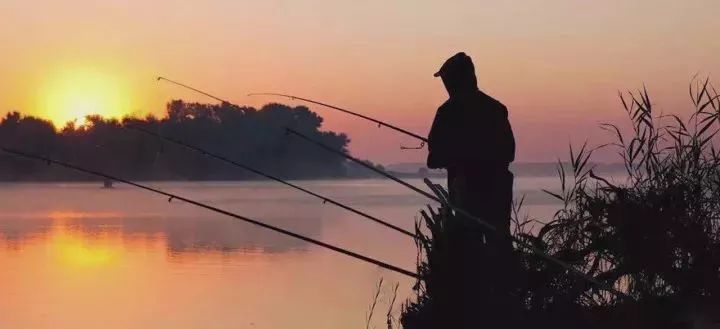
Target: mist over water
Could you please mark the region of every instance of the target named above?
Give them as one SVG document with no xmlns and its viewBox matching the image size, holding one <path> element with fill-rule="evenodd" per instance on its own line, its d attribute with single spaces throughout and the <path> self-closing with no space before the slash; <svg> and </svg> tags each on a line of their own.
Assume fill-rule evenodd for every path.
<svg viewBox="0 0 720 329">
<path fill-rule="evenodd" d="M 413 280 L 329 251 L 198 208 L 123 185 L 103 190 L 100 183 L 6 184 L 0 184 L 0 279 L 0 328 L 335 328 L 364 326 L 366 313 L 379 279 L 400 284 L 398 304 L 410 295 Z M 333 206 L 271 182 L 149 183 L 149 185 L 353 250 L 408 269 L 414 269 L 416 249 L 411 239 Z M 388 180 L 335 180 L 331 181 L 303 181 L 298 184 L 351 205 L 411 231 L 419 210 L 429 203 L 420 196 Z M 515 180 L 516 196 L 526 194 L 526 210 L 536 217 L 548 218 L 559 206 L 539 189 L 558 187 L 557 178 L 520 177 Z M 382 327 L 391 293 L 390 285 L 382 292 L 374 323 Z M 417 186 L 424 186 L 420 180 L 411 180 Z"/>
</svg>

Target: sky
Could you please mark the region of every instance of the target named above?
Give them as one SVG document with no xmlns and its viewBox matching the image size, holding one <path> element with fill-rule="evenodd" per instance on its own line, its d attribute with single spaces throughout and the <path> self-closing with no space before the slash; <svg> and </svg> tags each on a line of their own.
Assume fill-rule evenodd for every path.
<svg viewBox="0 0 720 329">
<path fill-rule="evenodd" d="M 431 76 L 445 59 L 461 50 L 473 57 L 481 89 L 506 104 L 518 143 L 518 161 L 550 161 L 567 155 L 568 143 L 602 143 L 605 135 L 597 126 L 602 122 L 621 122 L 625 118 L 616 94 L 621 90 L 633 90 L 646 85 L 657 108 L 666 113 L 684 113 L 690 108 L 687 87 L 695 73 L 702 77 L 720 74 L 719 0 L 607 0 L 425 1 L 421 0 L 369 1 L 331 0 L 291 1 L 270 0 L 258 1 L 221 0 L 193 1 L 90 0 L 56 1 L 1 0 L 0 5 L 0 115 L 14 110 L 51 119 L 58 124 L 91 111 L 108 116 L 162 114 L 170 99 L 210 102 L 214 100 L 154 80 L 160 75 L 190 84 L 239 104 L 257 106 L 276 100 L 295 105 L 303 103 L 265 97 L 246 97 L 249 92 L 282 92 L 312 98 L 370 115 L 423 135 L 427 134 L 435 111 L 447 96 L 440 81 Z M 425 161 L 426 151 L 400 151 L 399 146 L 417 144 L 413 140 L 375 125 L 318 107 L 310 107 L 325 117 L 325 129 L 349 133 L 352 154 L 381 163 Z"/>
</svg>

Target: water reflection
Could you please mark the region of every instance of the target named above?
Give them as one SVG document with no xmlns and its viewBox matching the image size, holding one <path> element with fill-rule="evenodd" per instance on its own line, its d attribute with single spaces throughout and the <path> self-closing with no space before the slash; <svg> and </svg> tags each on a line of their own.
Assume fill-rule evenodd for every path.
<svg viewBox="0 0 720 329">
<path fill-rule="evenodd" d="M 307 243 L 300 240 L 288 238 L 273 232 L 230 219 L 186 217 L 169 218 L 162 214 L 134 214 L 78 212 L 51 212 L 46 214 L 18 215 L 13 216 L 6 214 L 0 217 L 0 240 L 7 250 L 21 251 L 23 245 L 30 243 L 45 243 L 49 241 L 85 241 L 87 245 L 116 244 L 126 248 L 145 248 L 150 245 L 161 245 L 170 256 L 177 257 L 181 254 L 196 253 L 225 253 L 248 252 L 278 253 L 291 250 L 300 251 L 308 248 Z M 297 216 L 293 218 L 275 216 L 265 221 L 271 224 L 288 228 L 303 235 L 318 236 L 322 228 L 320 220 Z M 62 244 L 65 249 L 68 244 Z"/>
<path fill-rule="evenodd" d="M 0 328 L 335 328 L 364 326 L 367 308 L 379 278 L 400 283 L 399 302 L 408 296 L 413 280 L 279 234 L 181 203 L 123 186 L 108 190 L 101 189 L 98 184 L 0 184 L 0 292 Z M 416 250 L 412 240 L 339 209 L 268 182 L 237 182 L 233 183 L 158 183 L 153 186 L 353 250 L 408 269 L 414 266 Z M 428 202 L 387 180 L 301 182 L 304 186 L 355 206 L 412 231 L 415 215 Z M 384 327 L 384 318 L 378 315 L 375 327 Z"/>
<path fill-rule="evenodd" d="M 78 267 L 103 266 L 107 265 L 116 260 L 121 256 L 122 252 L 117 244 L 118 237 L 110 234 L 105 234 L 101 237 L 96 237 L 91 239 L 62 230 L 53 233 L 47 244 L 55 254 L 57 260 L 66 265 Z"/>
</svg>

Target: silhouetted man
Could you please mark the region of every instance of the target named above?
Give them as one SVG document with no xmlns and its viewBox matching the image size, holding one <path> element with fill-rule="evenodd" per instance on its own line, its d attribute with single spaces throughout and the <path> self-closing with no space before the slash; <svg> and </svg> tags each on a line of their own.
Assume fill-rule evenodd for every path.
<svg viewBox="0 0 720 329">
<path fill-rule="evenodd" d="M 427 161 L 428 168 L 447 168 L 450 201 L 455 207 L 463 209 L 496 227 L 500 234 L 487 231 L 471 219 L 457 216 L 448 233 L 453 245 L 452 257 L 459 273 L 457 278 L 458 286 L 451 293 L 465 309 L 451 310 L 463 322 L 454 326 L 471 326 L 475 316 L 486 317 L 496 315 L 496 321 L 502 321 L 501 314 L 510 305 L 499 301 L 508 295 L 513 285 L 514 262 L 511 241 L 504 236 L 510 234 L 510 224 L 513 176 L 507 168 L 514 159 L 515 149 L 514 136 L 508 120 L 508 112 L 503 104 L 479 90 L 472 59 L 464 53 L 458 53 L 445 62 L 434 77 L 440 77 L 450 97 L 438 110 L 428 138 L 429 155 Z M 478 298 L 494 299 L 489 305 L 478 305 Z M 483 319 L 482 323 L 492 326 L 498 324 L 495 320 Z"/>
</svg>

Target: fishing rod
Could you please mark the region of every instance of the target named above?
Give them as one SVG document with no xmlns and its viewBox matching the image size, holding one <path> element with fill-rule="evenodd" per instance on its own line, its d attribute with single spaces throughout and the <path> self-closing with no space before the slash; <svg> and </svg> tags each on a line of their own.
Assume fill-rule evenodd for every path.
<svg viewBox="0 0 720 329">
<path fill-rule="evenodd" d="M 420 140 L 421 144 L 417 147 L 407 147 L 401 146 L 401 149 L 422 149 L 428 141 L 426 138 L 404 129 L 380 120 L 375 119 L 371 117 L 329 104 L 306 98 L 291 95 L 276 93 L 251 93 L 247 96 L 276 96 L 288 98 L 292 100 L 299 100 L 329 108 L 376 123 L 380 127 L 386 127 L 406 135 Z M 156 81 L 165 81 L 170 83 L 196 92 L 221 102 L 229 104 L 239 108 L 241 107 L 223 99 L 201 90 L 174 80 L 163 77 L 158 77 Z"/>
<path fill-rule="evenodd" d="M 178 145 L 187 149 L 201 154 L 241 168 L 258 175 L 280 183 L 317 198 L 323 201 L 323 203 L 329 203 L 356 214 L 398 232 L 416 239 L 416 235 L 404 229 L 361 211 L 339 202 L 330 198 L 314 192 L 275 176 L 254 168 L 250 166 L 230 159 L 226 157 L 187 143 L 180 140 L 157 133 L 132 125 L 126 125 L 125 127 L 168 142 Z"/>
<path fill-rule="evenodd" d="M 287 94 L 275 93 L 251 93 L 247 96 L 273 96 L 284 97 L 293 100 L 299 100 L 336 110 L 353 116 L 358 117 L 377 124 L 380 127 L 386 127 L 406 135 L 420 140 L 421 144 L 419 147 L 400 147 L 403 149 L 421 149 L 428 141 L 428 139 L 407 130 L 377 119 L 339 107 L 310 99 Z"/>
<path fill-rule="evenodd" d="M 306 141 L 330 152 L 336 154 L 361 165 L 369 169 L 408 188 L 419 194 L 439 203 L 443 203 L 441 199 L 419 188 L 400 179 L 361 160 L 351 155 L 335 149 L 313 139 L 308 136 L 288 127 L 286 130 L 287 133 L 297 136 Z M 493 229 L 495 227 L 487 227 Z M 492 226 L 486 223 L 483 224 Z"/>
<path fill-rule="evenodd" d="M 225 103 L 234 106 L 238 108 L 242 108 L 241 107 L 237 105 L 208 93 L 177 81 L 172 80 L 161 76 L 159 76 L 158 78 L 157 76 L 157 81 L 165 81 L 176 85 L 196 92 L 209 97 L 218 101 L 222 103 Z"/>
<path fill-rule="evenodd" d="M 234 213 L 212 206 L 171 193 L 130 181 L 125 179 L 110 175 L 97 171 L 88 169 L 46 157 L 4 147 L 0 147 L 0 150 L 10 154 L 47 163 L 49 165 L 53 164 L 80 172 L 123 183 L 167 197 L 171 200 L 175 199 L 242 221 L 304 241 L 345 255 L 380 267 L 401 274 L 414 278 L 420 278 L 417 274 L 413 272 L 349 250 L 330 244 L 278 227 Z"/>
<path fill-rule="evenodd" d="M 306 141 L 330 152 L 345 158 L 398 183 L 426 197 L 447 207 L 456 213 L 473 220 L 491 232 L 505 238 L 509 239 L 517 244 L 530 250 L 536 255 L 567 270 L 579 277 L 605 290 L 623 298 L 632 299 L 630 296 L 603 282 L 599 281 L 592 277 L 578 270 L 569 264 L 555 257 L 550 255 L 536 247 L 509 234 L 499 231 L 495 226 L 480 218 L 471 214 L 467 211 L 451 204 L 448 200 L 444 200 L 400 179 L 388 173 L 346 153 L 335 149 L 311 138 L 291 128 L 286 128 L 287 133 L 294 135 Z"/>
<path fill-rule="evenodd" d="M 330 203 L 344 209 L 371 220 L 379 224 L 411 237 L 415 239 L 416 235 L 406 230 L 363 212 L 360 211 L 329 198 L 313 192 L 294 184 L 288 182 L 277 177 L 267 174 L 249 166 L 216 154 L 212 153 L 200 148 L 169 137 L 160 135 L 138 127 L 128 126 L 131 128 L 157 138 L 171 142 L 191 150 L 214 158 L 227 163 L 237 166 L 254 173 L 296 189 L 320 199 L 325 203 Z M 177 81 L 162 77 L 157 77 L 158 82 L 162 80 L 202 94 L 219 101 L 240 108 L 242 107 L 208 93 Z"/>
</svg>

